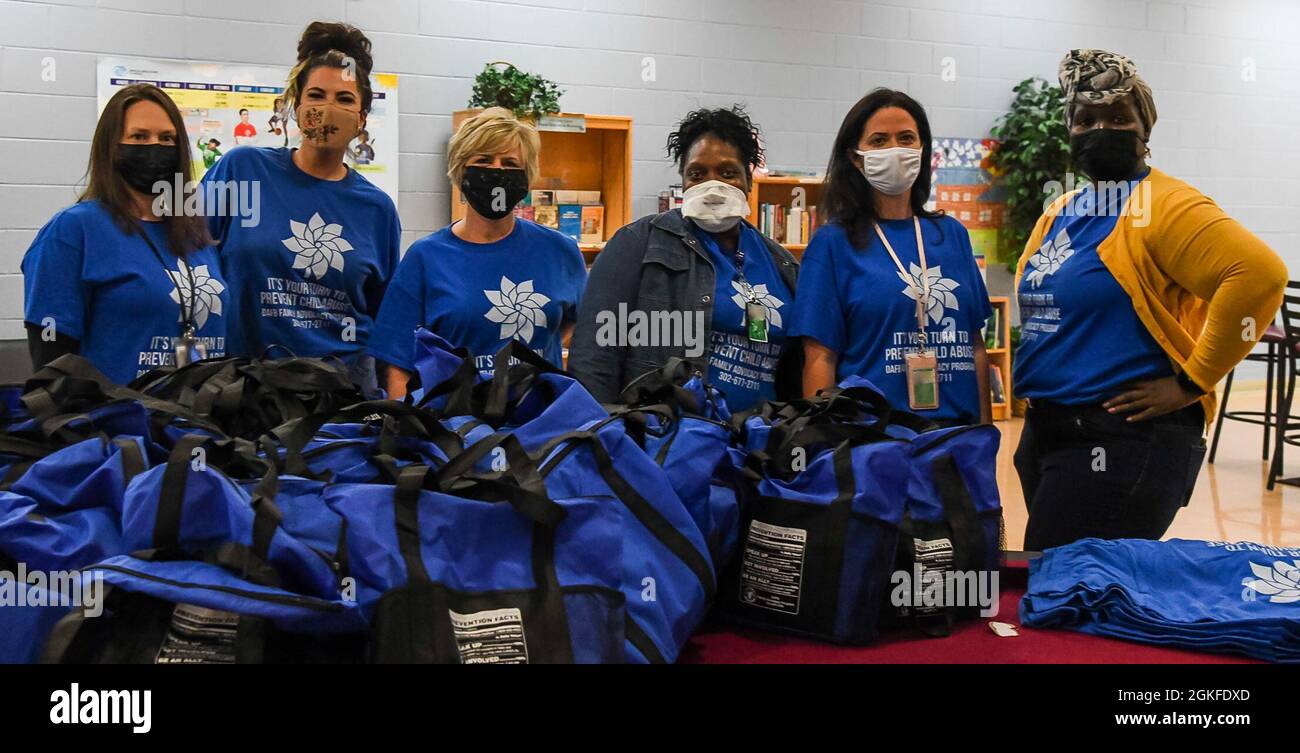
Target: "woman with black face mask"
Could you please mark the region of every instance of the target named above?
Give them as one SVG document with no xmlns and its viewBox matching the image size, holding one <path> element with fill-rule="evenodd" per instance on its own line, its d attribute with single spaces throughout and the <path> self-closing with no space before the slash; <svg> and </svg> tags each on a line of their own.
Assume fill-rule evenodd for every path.
<svg viewBox="0 0 1300 753">
<path fill-rule="evenodd" d="M 1160 539 L 1190 496 L 1205 452 L 1203 435 L 1207 418 L 1214 415 L 1214 387 L 1253 347 L 1277 311 L 1287 280 L 1287 268 L 1275 253 L 1196 189 L 1146 164 L 1147 144 L 1157 115 L 1151 91 L 1127 57 L 1099 50 L 1072 50 L 1059 67 L 1073 162 L 1092 182 L 1054 201 L 1037 223 L 1020 260 L 1016 282 L 1023 336 L 1012 368 L 1016 393 L 1030 399 L 1024 430 L 1015 458 L 1029 513 L 1024 547 L 1037 551 L 1087 537 Z"/>
<path fill-rule="evenodd" d="M 93 136 L 86 188 L 76 204 L 60 211 L 40 230 L 23 259 L 26 328 L 33 365 L 37 369 L 64 353 L 80 353 L 114 382 L 125 383 L 154 368 L 224 355 L 229 296 L 202 216 L 185 216 L 182 210 L 192 193 L 189 142 L 179 110 L 163 91 L 149 84 L 133 84 L 120 90 L 107 102 Z"/>
<path fill-rule="evenodd" d="M 537 172 L 540 140 L 535 127 L 519 120 L 506 108 L 491 107 L 462 123 L 448 147 L 448 176 L 461 190 L 467 204 L 465 218 L 410 245 L 388 289 L 370 344 L 370 354 L 388 366 L 386 384 L 390 399 L 407 395 L 409 378 L 414 371 L 414 331 L 422 325 L 456 347 L 465 347 L 475 356 L 480 373 L 490 375 L 494 370 L 494 355 L 513 339 L 561 367 L 563 342 L 571 329 L 586 280 L 586 265 L 575 241 L 552 229 L 514 215 L 513 210 L 526 195 Z"/>
</svg>

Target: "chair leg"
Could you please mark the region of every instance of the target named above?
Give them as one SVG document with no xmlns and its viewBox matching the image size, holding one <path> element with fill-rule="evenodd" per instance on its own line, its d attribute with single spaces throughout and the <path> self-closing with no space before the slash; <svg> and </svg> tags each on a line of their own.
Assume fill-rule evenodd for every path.
<svg viewBox="0 0 1300 753">
<path fill-rule="evenodd" d="M 1284 438 L 1290 427 L 1291 406 L 1295 388 L 1296 370 L 1292 355 L 1288 352 L 1285 362 L 1286 370 L 1285 391 L 1282 387 L 1283 380 L 1279 373 L 1279 410 L 1277 416 L 1274 444 L 1274 451 L 1266 490 L 1273 491 L 1277 478 L 1281 475 L 1284 459 L 1284 451 L 1285 445 Z"/>
<path fill-rule="evenodd" d="M 1278 355 L 1276 345 L 1270 342 L 1267 349 L 1266 396 L 1266 404 L 1264 414 L 1264 425 L 1262 459 L 1269 460 L 1270 437 L 1273 421 L 1273 416 L 1272 412 L 1273 402 L 1274 362 Z"/>
<path fill-rule="evenodd" d="M 1231 388 L 1235 372 L 1235 369 L 1229 372 L 1226 379 L 1222 397 L 1218 407 L 1217 417 L 1214 430 L 1214 434 L 1208 458 L 1208 463 L 1213 464 L 1216 456 L 1222 428 L 1225 418 Z"/>
</svg>

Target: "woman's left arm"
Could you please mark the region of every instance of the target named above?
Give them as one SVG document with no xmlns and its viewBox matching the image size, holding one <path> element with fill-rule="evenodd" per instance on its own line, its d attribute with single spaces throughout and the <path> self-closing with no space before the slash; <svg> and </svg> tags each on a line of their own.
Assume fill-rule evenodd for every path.
<svg viewBox="0 0 1300 753">
<path fill-rule="evenodd" d="M 1267 244 L 1225 213 L 1209 198 L 1190 190 L 1166 205 L 1159 239 L 1152 251 L 1157 261 L 1175 282 L 1209 304 L 1205 325 L 1183 369 L 1191 380 L 1206 391 L 1212 390 L 1254 347 L 1278 311 L 1288 279 L 1288 270 L 1284 262 Z"/>
<path fill-rule="evenodd" d="M 1183 367 L 1183 373 L 1204 392 L 1210 391 L 1252 350 L 1277 313 L 1288 279 L 1287 267 L 1277 254 L 1255 235 L 1223 212 L 1212 200 L 1188 188 L 1152 209 L 1160 226 L 1154 229 L 1151 252 L 1156 263 L 1182 288 L 1209 303 L 1205 325 Z M 1176 410 L 1195 401 L 1200 396 L 1184 389 L 1174 377 L 1143 382 L 1105 404 L 1113 412 L 1134 412 L 1128 421 L 1141 421 Z"/>
</svg>

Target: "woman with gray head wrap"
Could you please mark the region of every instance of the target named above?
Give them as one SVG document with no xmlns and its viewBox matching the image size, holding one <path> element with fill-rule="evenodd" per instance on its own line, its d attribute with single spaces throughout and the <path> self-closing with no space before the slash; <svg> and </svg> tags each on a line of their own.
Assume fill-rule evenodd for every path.
<svg viewBox="0 0 1300 753">
<path fill-rule="evenodd" d="M 1075 105 L 1108 105 L 1125 96 L 1132 96 L 1145 134 L 1149 135 L 1157 117 L 1154 101 L 1150 87 L 1138 74 L 1134 62 L 1125 56 L 1096 49 L 1077 49 L 1069 52 L 1060 63 L 1058 75 L 1066 100 L 1066 124 L 1070 126 Z"/>
<path fill-rule="evenodd" d="M 1084 537 L 1161 539 L 1181 507 L 1189 501 L 1205 452 L 1204 427 L 1215 408 L 1214 387 L 1250 351 L 1276 313 L 1288 275 L 1285 264 L 1267 246 L 1196 189 L 1146 164 L 1147 143 L 1157 115 L 1152 94 L 1130 59 L 1107 51 L 1087 49 L 1068 52 L 1060 67 L 1073 164 L 1093 181 L 1053 202 L 1039 220 L 1021 257 L 1016 283 L 1023 335 L 1013 363 L 1014 393 L 1031 400 L 1015 461 L 1029 511 L 1025 549 L 1042 550 Z"/>
<path fill-rule="evenodd" d="M 1122 181 L 1145 169 L 1143 159 L 1149 152 L 1147 144 L 1157 116 L 1151 89 L 1139 75 L 1133 61 L 1122 55 L 1095 49 L 1078 49 L 1069 51 L 1059 66 L 1059 80 L 1065 95 L 1065 121 L 1071 133 L 1071 150 L 1074 164 L 1094 180 Z"/>
</svg>

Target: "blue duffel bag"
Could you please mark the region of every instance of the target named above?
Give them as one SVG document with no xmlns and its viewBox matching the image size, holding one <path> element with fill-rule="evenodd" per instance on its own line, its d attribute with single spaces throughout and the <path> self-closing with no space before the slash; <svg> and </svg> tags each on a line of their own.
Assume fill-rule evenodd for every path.
<svg viewBox="0 0 1300 753">
<path fill-rule="evenodd" d="M 32 614 L 0 615 L 0 624 L 28 630 L 23 640 L 40 647 L 29 656 L 45 663 L 139 663 L 179 664 L 280 663 L 353 663 L 365 660 L 366 626 L 357 604 L 335 595 L 328 597 L 300 593 L 261 581 L 256 575 L 208 562 L 166 559 L 161 551 L 146 551 L 133 556 L 116 556 L 81 571 L 84 578 L 102 580 L 101 615 L 90 614 L 86 607 L 53 606 Z M 63 615 L 50 626 L 51 615 Z"/>
<path fill-rule="evenodd" d="M 0 562 L 23 563 L 32 570 L 66 570 L 79 568 L 127 550 L 121 534 L 121 511 L 129 482 L 148 467 L 142 441 L 137 438 L 121 437 L 111 441 L 92 438 L 55 451 L 31 464 L 8 490 L 0 491 Z"/>
<path fill-rule="evenodd" d="M 394 484 L 339 484 L 326 489 L 326 502 L 347 521 L 347 554 L 358 582 L 359 605 L 370 620 L 370 660 L 383 663 L 607 663 L 623 661 L 625 612 L 620 562 L 623 529 L 618 509 L 603 495 L 591 493 L 552 498 L 527 453 L 512 434 L 493 434 L 437 470 L 420 464 L 391 465 Z M 477 461 L 499 447 L 506 453 L 508 470 L 484 474 L 473 471 Z"/>
<path fill-rule="evenodd" d="M 647 373 L 632 382 L 621 394 L 619 405 L 607 406 L 611 414 L 622 419 L 628 433 L 664 471 L 673 487 L 706 539 L 715 571 L 723 571 L 734 554 L 738 539 L 741 513 L 738 489 L 741 483 L 729 453 L 736 439 L 730 424 L 731 416 L 721 392 L 709 385 L 687 362 L 674 358 L 660 371 Z"/>
<path fill-rule="evenodd" d="M 947 635 L 956 619 L 973 616 L 980 610 L 973 593 L 953 594 L 958 603 L 928 604 L 920 597 L 927 587 L 926 578 L 945 584 L 954 576 L 961 577 L 953 583 L 978 583 L 970 578 L 986 578 L 998 569 L 1002 540 L 1002 512 L 996 479 L 997 457 L 1002 433 L 993 425 L 973 425 L 932 429 L 916 434 L 912 439 L 906 515 L 902 524 L 896 570 L 910 574 L 914 596 L 895 614 L 930 635 Z"/>
<path fill-rule="evenodd" d="M 882 603 L 887 599 L 910 476 L 910 444 L 860 420 L 848 394 L 783 404 L 771 403 L 741 419 L 743 449 L 732 451 L 748 480 L 740 549 L 723 582 L 719 604 L 723 615 L 752 626 L 845 643 L 864 643 L 876 637 Z"/>
<path fill-rule="evenodd" d="M 454 379 L 429 391 L 447 406 L 463 406 L 469 415 L 451 415 L 450 408 L 444 421 L 473 442 L 494 432 L 511 434 L 537 460 L 548 493 L 555 499 L 592 495 L 603 496 L 619 513 L 623 522 L 620 586 L 627 599 L 627 660 L 634 663 L 672 662 L 703 619 L 716 593 L 716 577 L 704 536 L 664 472 L 626 433 L 620 420 L 612 417 L 577 380 L 559 371 L 529 350 L 513 342 L 495 355 L 498 366 L 491 380 Z M 491 470 L 500 453 L 490 453 L 479 462 L 479 470 Z"/>
</svg>

